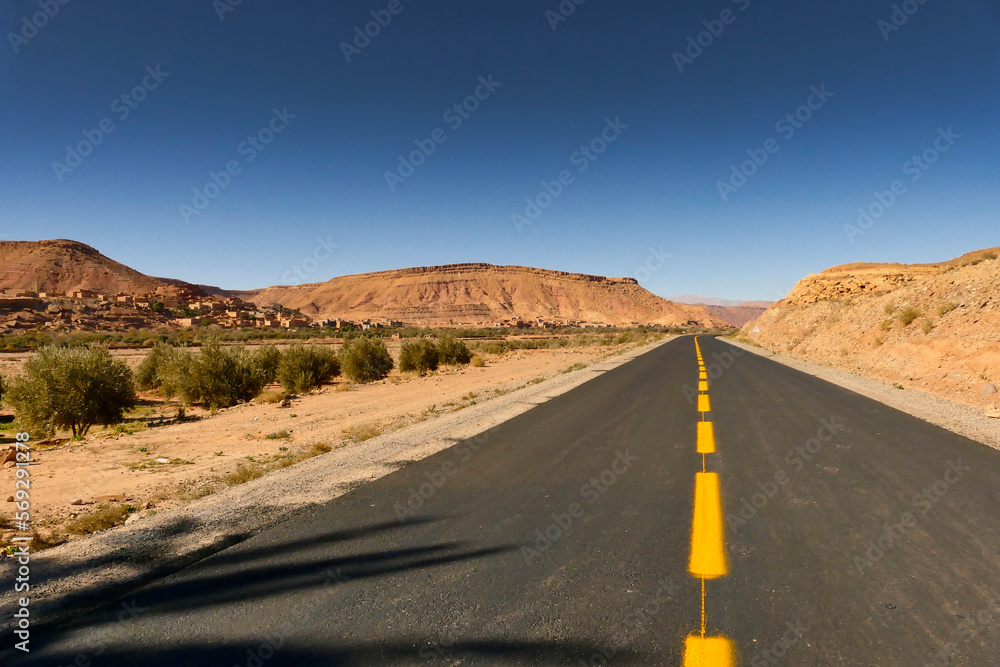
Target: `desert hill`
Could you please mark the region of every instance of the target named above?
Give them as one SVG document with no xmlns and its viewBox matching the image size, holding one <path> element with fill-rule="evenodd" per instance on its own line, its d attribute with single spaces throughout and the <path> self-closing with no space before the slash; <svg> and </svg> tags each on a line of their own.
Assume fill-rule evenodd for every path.
<svg viewBox="0 0 1000 667">
<path fill-rule="evenodd" d="M 61 295 L 68 291 L 91 290 L 112 295 L 121 292 L 136 295 L 150 294 L 200 296 L 207 293 L 200 287 L 181 281 L 151 277 L 107 257 L 91 246 L 71 240 L 56 239 L 40 241 L 0 241 L 0 290 L 49 292 Z"/>
<path fill-rule="evenodd" d="M 633 278 L 612 278 L 515 266 L 497 266 L 479 263 L 413 268 L 338 277 L 324 283 L 269 287 L 251 296 L 259 304 L 276 303 L 314 317 L 385 318 L 428 324 L 493 322 L 514 319 L 573 320 L 621 325 L 654 323 L 674 325 L 691 323 L 710 327 L 725 326 L 724 322 L 698 307 L 672 303 L 645 290 Z"/>
<path fill-rule="evenodd" d="M 972 252 L 950 261 L 928 264 L 894 264 L 856 263 L 834 267 L 802 279 L 787 296 L 743 328 L 740 335 L 771 350 L 874 377 L 906 387 L 929 392 L 985 409 L 999 402 L 994 388 L 1000 385 L 1000 259 L 1000 248 Z"/>
</svg>

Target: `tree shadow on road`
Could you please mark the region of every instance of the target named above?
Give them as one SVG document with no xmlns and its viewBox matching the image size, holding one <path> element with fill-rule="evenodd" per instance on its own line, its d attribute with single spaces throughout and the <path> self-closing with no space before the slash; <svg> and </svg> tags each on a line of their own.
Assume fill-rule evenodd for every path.
<svg viewBox="0 0 1000 667">
<path fill-rule="evenodd" d="M 85 614 L 77 614 L 76 620 L 62 625 L 35 626 L 32 630 L 32 644 L 42 650 L 71 635 L 92 646 L 92 656 L 101 643 L 96 639 L 107 629 L 111 637 L 121 633 L 112 630 L 116 624 L 134 619 L 190 613 L 195 610 L 262 601 L 274 596 L 301 593 L 305 600 L 333 584 L 356 583 L 380 576 L 430 568 L 491 556 L 515 549 L 511 546 L 492 546 L 476 549 L 462 542 L 414 542 L 406 535 L 407 529 L 444 520 L 439 518 L 421 518 L 408 521 L 385 522 L 346 530 L 332 530 L 285 541 L 282 528 L 227 550 Z M 114 655 L 115 647 L 109 646 L 94 664 L 127 665 L 167 664 L 168 660 L 148 663 L 152 657 L 134 660 L 126 655 L 114 659 L 102 657 Z M 367 548 L 364 540 L 402 531 L 403 545 L 392 548 Z M 172 658 L 174 665 L 223 663 L 190 661 L 202 655 L 204 646 L 190 656 Z M 350 664 L 334 662 L 327 655 L 326 661 L 274 663 L 269 664 Z M 345 660 L 350 651 L 340 649 L 335 660 Z M 74 664 L 75 654 L 66 660 L 52 664 Z M 88 591 L 91 600 L 100 592 L 95 589 Z"/>
</svg>

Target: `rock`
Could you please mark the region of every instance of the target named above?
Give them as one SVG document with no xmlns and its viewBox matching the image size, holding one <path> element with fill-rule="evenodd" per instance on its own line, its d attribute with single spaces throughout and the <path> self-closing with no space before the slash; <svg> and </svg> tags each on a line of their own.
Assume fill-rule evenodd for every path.
<svg viewBox="0 0 1000 667">
<path fill-rule="evenodd" d="M 984 413 L 986 417 L 992 418 L 996 418 L 1000 419 L 1000 410 L 989 410 Z"/>
<path fill-rule="evenodd" d="M 287 398 L 283 398 L 279 403 L 278 406 L 281 407 L 288 407 L 291 405 L 291 401 Z"/>
<path fill-rule="evenodd" d="M 8 447 L 1 451 L 0 452 L 0 463 L 6 463 L 10 461 L 16 461 L 16 449 L 13 447 Z"/>
<path fill-rule="evenodd" d="M 16 466 L 16 462 L 9 460 L 3 463 L 3 468 L 11 468 Z"/>
<path fill-rule="evenodd" d="M 12 495 L 7 498 L 7 502 L 15 502 L 15 499 L 13 495 Z"/>
<path fill-rule="evenodd" d="M 996 386 L 991 383 L 986 383 L 981 390 L 981 394 L 984 398 L 990 396 L 997 394 L 998 391 Z"/>
<path fill-rule="evenodd" d="M 151 509 L 155 507 L 154 503 L 150 502 L 146 502 L 143 506 L 143 509 L 147 510 Z"/>
<path fill-rule="evenodd" d="M 58 314 L 62 312 L 62 309 L 57 305 L 53 303 L 47 306 L 46 311 L 52 314 Z"/>
<path fill-rule="evenodd" d="M 70 504 L 72 506 L 79 506 L 84 504 L 83 500 L 78 498 L 71 501 Z"/>
<path fill-rule="evenodd" d="M 161 457 L 156 459 L 155 460 L 156 463 L 165 464 L 170 463 L 170 459 Z"/>
<path fill-rule="evenodd" d="M 130 524 L 142 518 L 142 515 L 138 513 L 134 513 L 129 516 L 125 519 L 124 525 Z"/>
</svg>

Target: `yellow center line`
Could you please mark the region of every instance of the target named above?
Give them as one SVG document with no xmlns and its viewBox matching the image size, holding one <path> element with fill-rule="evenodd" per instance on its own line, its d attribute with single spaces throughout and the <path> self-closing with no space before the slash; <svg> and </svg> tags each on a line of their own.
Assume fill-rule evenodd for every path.
<svg viewBox="0 0 1000 667">
<path fill-rule="evenodd" d="M 707 601 L 706 580 L 725 576 L 729 573 L 724 544 L 724 526 L 718 473 L 707 473 L 707 454 L 716 452 L 716 446 L 713 422 L 706 419 L 706 413 L 711 411 L 706 371 L 697 335 L 695 339 L 696 353 L 699 364 L 699 383 L 698 408 L 702 420 L 697 425 L 697 452 L 702 454 L 702 470 L 696 477 L 689 572 L 700 580 L 701 594 L 700 633 L 686 636 L 682 665 L 686 667 L 734 667 L 736 663 L 735 652 L 732 641 L 723 636 L 707 637 Z"/>
</svg>

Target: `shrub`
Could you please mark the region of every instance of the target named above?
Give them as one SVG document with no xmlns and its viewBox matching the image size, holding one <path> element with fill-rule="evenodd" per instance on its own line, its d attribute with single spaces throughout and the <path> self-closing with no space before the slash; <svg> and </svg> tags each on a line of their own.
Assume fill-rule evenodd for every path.
<svg viewBox="0 0 1000 667">
<path fill-rule="evenodd" d="M 294 394 L 306 392 L 327 382 L 340 374 L 340 365 L 335 353 L 328 347 L 310 345 L 308 346 L 297 343 L 282 354 L 277 370 L 277 376 L 286 394 Z"/>
<path fill-rule="evenodd" d="M 24 365 L 24 375 L 16 380 L 10 389 L 8 398 L 18 415 L 18 419 L 29 429 L 41 434 L 50 434 L 57 428 L 69 428 L 75 436 L 84 436 L 94 424 L 110 425 L 121 421 L 125 411 L 137 403 L 132 373 L 124 362 L 111 357 L 106 347 L 95 346 L 88 348 L 66 348 L 44 347 Z"/>
<path fill-rule="evenodd" d="M 198 354 L 192 354 L 189 350 L 161 344 L 152 349 L 137 371 L 141 388 L 157 389 L 167 400 L 176 397 L 184 404 L 202 403 L 213 410 L 234 405 L 241 401 L 248 401 L 258 395 L 267 383 L 266 356 L 250 352 L 244 347 L 222 347 L 216 340 L 204 344 Z"/>
<path fill-rule="evenodd" d="M 909 307 L 900 312 L 899 317 L 900 322 L 905 326 L 909 325 L 921 315 L 920 311 L 911 307 Z"/>
<path fill-rule="evenodd" d="M 263 373 L 265 384 L 271 384 L 278 378 L 278 372 L 283 356 L 282 352 L 273 344 L 266 344 L 257 348 L 253 353 L 254 362 L 258 365 Z"/>
<path fill-rule="evenodd" d="M 353 382 L 370 382 L 382 379 L 395 367 L 393 361 L 382 339 L 359 338 L 346 341 L 340 352 L 340 360 L 342 372 Z"/>
<path fill-rule="evenodd" d="M 883 331 L 888 331 L 891 329 L 893 320 L 891 319 L 887 319 L 882 322 L 880 326 Z"/>
<path fill-rule="evenodd" d="M 399 369 L 404 372 L 418 372 L 422 374 L 426 372 L 436 370 L 439 364 L 439 351 L 432 341 L 422 338 L 414 340 L 407 341 L 402 344 L 399 361 Z"/>
<path fill-rule="evenodd" d="M 928 319 L 929 320 L 925 320 L 922 326 L 922 330 L 925 335 L 930 333 L 934 328 L 934 324 L 932 320 Z"/>
<path fill-rule="evenodd" d="M 199 354 L 194 357 L 189 381 L 186 385 L 186 393 L 190 402 L 200 402 L 212 409 L 232 406 L 242 401 L 246 402 L 257 396 L 264 389 L 266 379 L 264 370 L 244 346 L 223 348 L 216 340 L 203 345 Z"/>
<path fill-rule="evenodd" d="M 172 362 L 176 348 L 161 342 L 154 345 L 135 371 L 135 380 L 137 387 L 141 390 L 148 390 L 159 389 L 162 384 L 161 372 Z"/>
<path fill-rule="evenodd" d="M 886 304 L 885 308 L 884 306 L 884 311 L 886 315 L 891 315 L 895 312 L 896 308 L 895 304 Z"/>
<path fill-rule="evenodd" d="M 943 316 L 952 311 L 956 309 L 959 306 L 955 303 L 950 301 L 940 305 L 937 309 L 938 316 Z"/>
<path fill-rule="evenodd" d="M 471 358 L 470 362 L 473 367 L 485 367 L 485 362 L 481 356 L 477 354 Z"/>
<path fill-rule="evenodd" d="M 471 359 L 471 352 L 464 342 L 449 335 L 445 335 L 440 337 L 437 342 L 437 348 L 439 353 L 440 363 L 449 365 L 464 365 L 469 363 Z"/>
<path fill-rule="evenodd" d="M 991 251 L 988 251 L 982 255 L 982 259 L 989 260 L 993 260 L 997 259 L 997 254 Z"/>
</svg>

